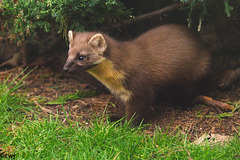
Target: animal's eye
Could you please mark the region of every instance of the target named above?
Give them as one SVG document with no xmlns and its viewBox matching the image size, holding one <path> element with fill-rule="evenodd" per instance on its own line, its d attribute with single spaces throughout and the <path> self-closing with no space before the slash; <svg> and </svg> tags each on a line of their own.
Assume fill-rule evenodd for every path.
<svg viewBox="0 0 240 160">
<path fill-rule="evenodd" d="M 78 61 L 83 61 L 85 58 L 85 56 L 79 56 L 78 59 Z"/>
</svg>

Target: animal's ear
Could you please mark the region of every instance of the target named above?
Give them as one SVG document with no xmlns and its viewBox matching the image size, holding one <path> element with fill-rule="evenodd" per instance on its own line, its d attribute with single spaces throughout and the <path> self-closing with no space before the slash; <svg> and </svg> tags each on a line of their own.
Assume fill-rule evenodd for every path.
<svg viewBox="0 0 240 160">
<path fill-rule="evenodd" d="M 100 55 L 103 55 L 103 53 L 106 49 L 107 48 L 107 44 L 103 36 L 101 35 L 103 34 L 98 34 L 100 33 L 96 34 L 93 36 L 92 37 L 89 41 L 88 44 L 89 44 L 97 50 L 98 50 Z"/>
<path fill-rule="evenodd" d="M 69 42 L 69 46 L 70 48 L 73 44 L 73 35 L 74 35 L 72 30 L 69 30 L 68 35 Z"/>
</svg>

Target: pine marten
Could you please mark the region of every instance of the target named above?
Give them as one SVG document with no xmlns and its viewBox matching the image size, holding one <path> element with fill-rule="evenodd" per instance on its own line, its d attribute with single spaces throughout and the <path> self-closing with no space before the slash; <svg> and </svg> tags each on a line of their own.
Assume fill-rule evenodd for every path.
<svg viewBox="0 0 240 160">
<path fill-rule="evenodd" d="M 167 95 L 179 96 L 188 98 L 194 96 L 198 88 L 200 83 L 206 76 L 209 70 L 210 62 L 210 55 L 208 51 L 193 33 L 183 26 L 171 24 L 161 26 L 146 32 L 135 39 L 130 41 L 120 42 L 103 33 L 89 32 L 77 32 L 69 31 L 68 35 L 69 39 L 69 45 L 68 58 L 63 69 L 67 71 L 85 70 L 101 82 L 119 99 L 122 104 L 118 106 L 119 110 L 119 114 L 115 118 L 126 116 L 129 121 L 134 115 L 133 125 L 138 124 L 143 118 L 148 106 L 152 104 L 160 97 Z"/>
</svg>

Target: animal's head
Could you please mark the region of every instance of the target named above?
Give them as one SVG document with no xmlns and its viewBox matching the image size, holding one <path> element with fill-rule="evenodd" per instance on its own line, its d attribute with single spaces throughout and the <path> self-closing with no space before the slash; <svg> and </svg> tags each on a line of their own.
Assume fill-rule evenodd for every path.
<svg viewBox="0 0 240 160">
<path fill-rule="evenodd" d="M 72 71 L 85 70 L 90 68 L 102 62 L 105 58 L 103 57 L 103 53 L 105 52 L 107 48 L 107 44 L 102 34 L 97 33 L 90 33 L 88 32 L 84 33 L 69 31 L 68 34 L 69 42 L 69 46 L 68 57 L 66 62 L 63 68 L 66 71 Z"/>
</svg>

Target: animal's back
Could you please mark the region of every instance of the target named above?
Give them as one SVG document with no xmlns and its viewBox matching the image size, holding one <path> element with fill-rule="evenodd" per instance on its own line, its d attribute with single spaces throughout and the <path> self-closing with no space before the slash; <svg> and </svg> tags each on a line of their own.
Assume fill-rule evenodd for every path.
<svg viewBox="0 0 240 160">
<path fill-rule="evenodd" d="M 132 41 L 123 43 L 122 49 L 118 54 L 123 58 L 118 58 L 118 63 L 119 61 L 123 62 L 122 67 L 125 72 L 127 77 L 126 80 L 126 85 L 134 90 L 138 90 L 139 86 L 141 88 L 147 87 L 154 91 L 150 91 L 153 93 L 155 90 L 162 90 L 166 88 L 173 88 L 177 86 L 179 88 L 188 88 L 195 87 L 200 80 L 205 77 L 209 70 L 210 60 L 210 55 L 206 48 L 202 44 L 195 35 L 183 26 L 175 25 L 163 25 L 163 26 L 153 29 L 145 33 Z"/>
</svg>

